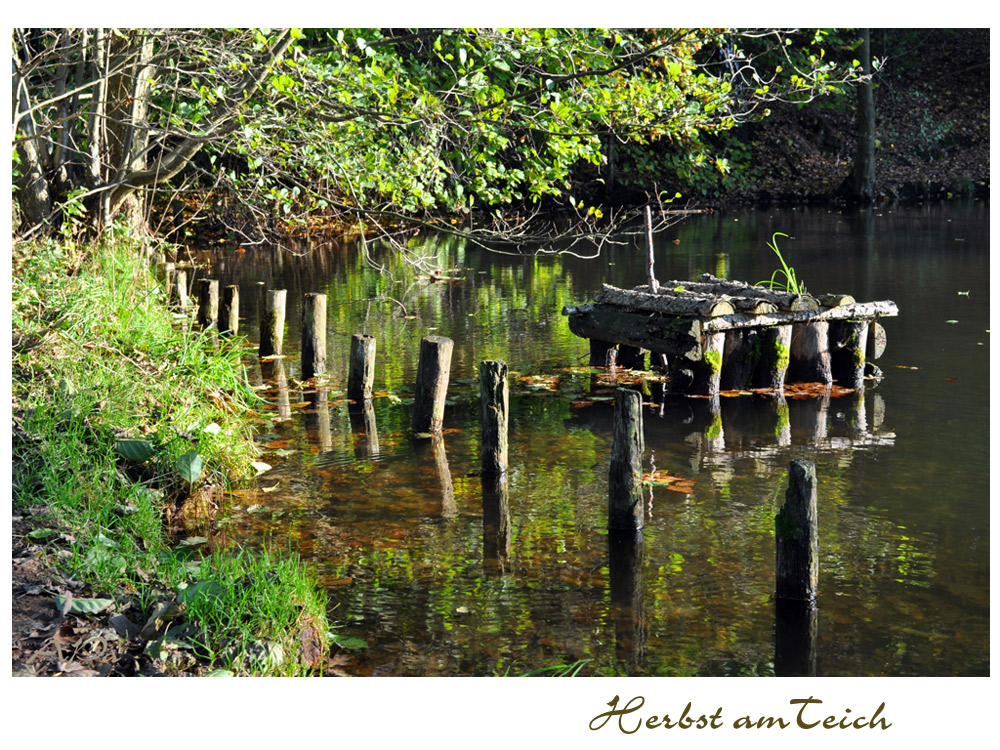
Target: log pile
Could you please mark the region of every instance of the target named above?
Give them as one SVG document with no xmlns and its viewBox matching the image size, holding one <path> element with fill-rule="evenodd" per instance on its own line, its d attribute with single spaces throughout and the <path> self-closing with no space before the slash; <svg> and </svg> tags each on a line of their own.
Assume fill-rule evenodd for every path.
<svg viewBox="0 0 1000 750">
<path fill-rule="evenodd" d="M 720 381 L 733 388 L 760 387 L 781 390 L 788 373 L 795 382 L 831 382 L 862 389 L 868 360 L 879 356 L 885 348 L 885 332 L 878 319 L 899 315 L 893 301 L 857 302 L 850 294 L 797 294 L 704 275 L 695 281 L 674 280 L 627 290 L 604 284 L 591 303 L 563 308 L 572 332 L 591 341 L 592 365 L 603 366 L 626 362 L 641 368 L 646 350 L 665 359 L 675 390 L 705 395 L 717 394 Z"/>
</svg>

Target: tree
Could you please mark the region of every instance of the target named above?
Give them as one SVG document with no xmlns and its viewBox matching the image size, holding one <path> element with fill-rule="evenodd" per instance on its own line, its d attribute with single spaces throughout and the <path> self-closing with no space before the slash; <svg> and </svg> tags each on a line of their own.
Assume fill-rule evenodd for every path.
<svg viewBox="0 0 1000 750">
<path fill-rule="evenodd" d="M 457 230 L 440 216 L 467 216 L 460 229 L 474 238 L 515 240 L 531 230 L 530 218 L 557 207 L 577 219 L 568 231 L 577 235 L 608 224 L 600 209 L 584 200 L 586 185 L 605 170 L 609 144 L 668 142 L 691 164 L 713 162 L 703 137 L 763 112 L 762 104 L 784 96 L 809 97 L 823 93 L 835 77 L 832 64 L 815 59 L 799 69 L 790 64 L 787 33 L 773 30 L 744 35 L 713 29 L 513 29 L 129 30 L 46 29 L 13 31 L 14 128 L 16 151 L 15 191 L 22 235 L 65 228 L 71 218 L 98 232 L 129 207 L 130 201 L 187 179 L 228 199 L 241 218 L 232 227 L 259 240 L 276 215 L 288 224 L 325 210 L 385 230 L 399 222 Z M 733 41 L 746 38 L 761 52 L 745 53 Z M 764 54 L 790 65 L 790 76 Z"/>
<path fill-rule="evenodd" d="M 870 30 L 866 28 L 862 30 L 861 49 L 861 67 L 864 80 L 856 89 L 857 95 L 857 146 L 856 155 L 851 175 L 851 197 L 861 203 L 870 204 L 874 201 L 876 172 L 875 167 L 875 111 L 872 87 L 872 58 L 870 48 Z"/>
</svg>

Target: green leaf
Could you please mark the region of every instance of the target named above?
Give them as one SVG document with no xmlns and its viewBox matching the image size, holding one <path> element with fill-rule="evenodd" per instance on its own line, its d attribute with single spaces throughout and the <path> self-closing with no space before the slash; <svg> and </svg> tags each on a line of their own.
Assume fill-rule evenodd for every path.
<svg viewBox="0 0 1000 750">
<path fill-rule="evenodd" d="M 95 615 L 105 611 L 110 608 L 116 603 L 112 599 L 90 598 L 74 598 L 70 606 L 69 612 L 75 614 Z M 67 599 L 63 596 L 55 595 L 56 608 L 61 611 Z"/>
<path fill-rule="evenodd" d="M 337 645 L 346 650 L 359 650 L 368 648 L 367 641 L 363 638 L 355 636 L 342 635 L 338 634 L 333 634 L 332 639 Z"/>
<path fill-rule="evenodd" d="M 181 456 L 177 463 L 177 469 L 182 478 L 189 483 L 193 484 L 200 478 L 203 468 L 203 459 L 197 451 L 193 449 Z"/>
<path fill-rule="evenodd" d="M 126 439 L 117 441 L 116 446 L 117 452 L 128 460 L 137 463 L 142 463 L 152 458 L 155 454 L 155 449 L 152 443 L 147 440 Z"/>
<path fill-rule="evenodd" d="M 180 587 L 177 597 L 177 601 L 182 604 L 189 604 L 194 602 L 200 598 L 207 600 L 211 599 L 218 600 L 222 598 L 227 591 L 226 587 L 214 581 L 201 581 L 192 585 Z"/>
<path fill-rule="evenodd" d="M 36 529 L 27 533 L 26 537 L 33 540 L 42 540 L 51 538 L 59 535 L 60 532 L 54 529 Z"/>
</svg>

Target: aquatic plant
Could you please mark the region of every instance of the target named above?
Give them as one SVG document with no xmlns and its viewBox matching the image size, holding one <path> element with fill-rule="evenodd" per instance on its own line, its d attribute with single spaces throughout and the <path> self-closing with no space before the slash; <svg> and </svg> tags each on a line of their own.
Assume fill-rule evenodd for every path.
<svg viewBox="0 0 1000 750">
<path fill-rule="evenodd" d="M 789 237 L 785 233 L 777 232 L 772 235 L 772 241 L 767 243 L 780 262 L 783 267 L 775 270 L 770 279 L 757 282 L 755 286 L 766 286 L 771 289 L 778 289 L 795 294 L 806 294 L 806 288 L 804 283 L 797 279 L 794 269 L 785 262 L 778 248 L 777 241 L 777 236 Z M 779 279 L 779 274 L 784 277 L 784 282 Z"/>
</svg>

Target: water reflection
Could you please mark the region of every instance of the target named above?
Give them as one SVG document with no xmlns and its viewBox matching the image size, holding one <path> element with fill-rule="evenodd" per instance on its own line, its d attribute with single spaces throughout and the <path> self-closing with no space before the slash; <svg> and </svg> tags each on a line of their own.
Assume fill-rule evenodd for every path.
<svg viewBox="0 0 1000 750">
<path fill-rule="evenodd" d="M 273 469 L 262 477 L 271 492 L 233 496 L 216 543 L 288 540 L 314 565 L 328 588 L 333 616 L 370 644 L 348 667 L 357 674 L 511 674 L 589 658 L 586 673 L 659 675 L 784 674 L 983 674 L 989 672 L 989 419 L 983 388 L 989 364 L 988 212 L 924 208 L 878 215 L 790 210 L 711 216 L 678 226 L 677 237 L 657 238 L 657 271 L 670 278 L 694 278 L 705 271 L 751 280 L 770 277 L 773 263 L 764 243 L 776 229 L 790 233 L 790 260 L 811 288 L 848 291 L 859 299 L 894 299 L 902 314 L 888 321 L 882 383 L 858 392 L 836 387 L 708 399 L 671 397 L 656 380 L 643 383 L 647 456 L 644 471 L 664 477 L 649 487 L 650 510 L 640 545 L 612 545 L 605 530 L 613 387 L 606 374 L 589 370 L 587 343 L 568 332 L 561 306 L 585 302 L 604 281 L 627 287 L 645 280 L 644 253 L 624 244 L 594 260 L 496 256 L 443 239 L 418 248 L 448 272 L 449 281 L 434 281 L 373 251 L 387 272 L 377 273 L 353 247 L 300 248 L 301 257 L 266 250 L 219 258 L 219 282 L 288 289 L 287 359 L 255 364 L 250 379 L 272 405 L 259 440 Z M 818 610 L 785 618 L 774 603 L 774 512 L 785 487 L 788 460 L 806 456 L 818 466 L 820 510 L 820 589 Z M 502 358 L 511 368 L 510 468 L 504 486 L 492 487 L 479 474 L 477 363 Z M 425 335 L 446 335 L 455 341 L 444 438 L 415 442 L 409 433 L 410 405 L 419 341 Z M 328 381 L 301 391 L 296 384 L 301 295 L 306 292 L 328 293 Z M 360 409 L 344 400 L 351 335 L 362 332 L 378 337 L 374 400 Z M 254 332 L 260 295 L 246 292 L 245 331 Z"/>
</svg>

